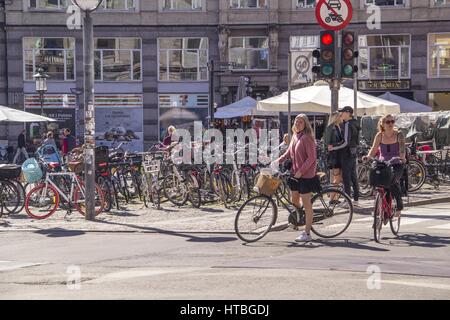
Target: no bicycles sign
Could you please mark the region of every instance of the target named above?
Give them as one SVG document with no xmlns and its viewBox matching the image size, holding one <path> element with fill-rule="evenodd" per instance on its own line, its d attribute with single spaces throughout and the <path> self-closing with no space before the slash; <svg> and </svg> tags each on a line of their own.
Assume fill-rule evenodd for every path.
<svg viewBox="0 0 450 320">
<path fill-rule="evenodd" d="M 352 18 L 352 8 L 350 0 L 319 0 L 319 1 L 316 7 L 316 18 L 318 22 L 324 29 L 331 30 L 340 30 L 346 27 L 350 22 Z"/>
</svg>

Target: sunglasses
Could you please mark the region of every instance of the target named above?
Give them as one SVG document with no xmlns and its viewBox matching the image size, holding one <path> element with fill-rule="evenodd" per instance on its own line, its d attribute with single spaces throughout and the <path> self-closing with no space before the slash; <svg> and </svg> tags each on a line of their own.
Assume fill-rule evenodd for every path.
<svg viewBox="0 0 450 320">
<path fill-rule="evenodd" d="M 389 120 L 385 122 L 386 124 L 390 125 L 391 124 L 395 124 L 395 120 Z"/>
</svg>

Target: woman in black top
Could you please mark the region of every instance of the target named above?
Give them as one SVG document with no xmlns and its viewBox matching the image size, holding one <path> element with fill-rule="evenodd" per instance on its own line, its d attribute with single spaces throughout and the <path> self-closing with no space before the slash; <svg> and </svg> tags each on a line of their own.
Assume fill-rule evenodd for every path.
<svg viewBox="0 0 450 320">
<path fill-rule="evenodd" d="M 342 182 L 342 168 L 340 150 L 331 151 L 332 148 L 339 145 L 343 143 L 344 141 L 343 135 L 340 126 L 342 120 L 339 113 L 337 112 L 331 115 L 329 123 L 325 131 L 325 143 L 327 147 L 328 151 L 328 166 L 332 171 L 333 179 L 332 184 L 338 184 Z"/>
</svg>

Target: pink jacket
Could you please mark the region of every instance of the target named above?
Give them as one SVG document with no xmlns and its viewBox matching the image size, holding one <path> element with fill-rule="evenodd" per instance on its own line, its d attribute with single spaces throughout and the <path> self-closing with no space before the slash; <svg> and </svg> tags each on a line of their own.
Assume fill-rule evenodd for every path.
<svg viewBox="0 0 450 320">
<path fill-rule="evenodd" d="M 316 144 L 314 139 L 312 136 L 299 133 L 293 137 L 288 149 L 284 155 L 280 159 L 280 163 L 284 162 L 287 159 L 292 159 L 292 164 L 291 173 L 294 175 L 299 172 L 302 174 L 301 178 L 305 178 L 309 179 L 315 177 L 316 174 L 317 158 Z"/>
</svg>

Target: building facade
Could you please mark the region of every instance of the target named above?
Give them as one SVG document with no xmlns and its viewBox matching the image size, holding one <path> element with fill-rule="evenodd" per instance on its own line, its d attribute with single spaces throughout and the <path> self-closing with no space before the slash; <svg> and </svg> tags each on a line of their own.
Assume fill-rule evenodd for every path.
<svg viewBox="0 0 450 320">
<path fill-rule="evenodd" d="M 214 100 L 219 107 L 235 100 L 238 95 L 238 83 L 247 77 L 249 94 L 260 100 L 286 90 L 288 78 L 288 54 L 290 50 L 312 50 L 318 46 L 319 27 L 315 18 L 315 0 L 105 0 L 94 16 L 95 53 L 96 137 L 98 144 L 116 145 L 122 141 L 135 150 L 140 150 L 161 139 L 168 125 L 187 126 L 195 119 L 207 120 L 210 100 L 210 77 L 214 76 Z M 360 54 L 359 63 L 358 86 L 360 90 L 376 95 L 389 91 L 432 106 L 437 110 L 450 108 L 450 0 L 351 0 L 354 10 L 352 22 L 348 28 L 357 34 Z M 72 9 L 70 0 L 0 0 L 0 104 L 39 113 L 41 102 L 35 91 L 34 73 L 38 67 L 43 67 L 48 76 L 48 91 L 42 100 L 46 114 L 59 119 L 58 127 L 71 127 L 81 138 L 83 127 L 83 81 L 82 30 L 74 27 L 80 19 Z M 0 139 L 14 141 L 21 125 L 10 125 L 0 130 Z M 373 20 L 372 4 L 379 5 L 382 29 L 369 29 L 367 22 Z M 38 131 L 38 124 L 28 124 L 28 133 L 30 140 Z M 209 73 L 208 64 L 213 61 L 215 73 Z"/>
</svg>

